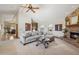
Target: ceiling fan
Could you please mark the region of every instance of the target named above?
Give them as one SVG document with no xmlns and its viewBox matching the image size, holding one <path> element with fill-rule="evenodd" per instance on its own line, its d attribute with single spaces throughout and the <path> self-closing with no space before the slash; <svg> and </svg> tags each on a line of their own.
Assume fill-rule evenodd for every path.
<svg viewBox="0 0 79 59">
<path fill-rule="evenodd" d="M 35 12 L 34 8 L 35 9 L 39 9 L 39 7 L 33 7 L 32 4 L 25 4 L 27 5 L 21 7 L 27 8 L 27 9 L 26 13 L 27 12 L 31 10 L 34 14 Z"/>
</svg>

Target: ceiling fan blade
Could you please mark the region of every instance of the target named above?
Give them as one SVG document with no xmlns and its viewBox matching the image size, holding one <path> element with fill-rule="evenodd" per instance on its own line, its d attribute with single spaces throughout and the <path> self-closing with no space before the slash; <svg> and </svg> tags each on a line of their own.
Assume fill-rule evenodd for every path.
<svg viewBox="0 0 79 59">
<path fill-rule="evenodd" d="M 34 7 L 36 8 L 33 7 L 32 9 L 39 9 L 39 7 Z"/>
<path fill-rule="evenodd" d="M 25 6 L 21 6 L 19 7 L 28 8 Z"/>
<path fill-rule="evenodd" d="M 30 10 L 34 13 L 36 12 L 32 9 Z"/>
<path fill-rule="evenodd" d="M 31 9 L 29 9 L 25 12 L 27 12 Z"/>
</svg>

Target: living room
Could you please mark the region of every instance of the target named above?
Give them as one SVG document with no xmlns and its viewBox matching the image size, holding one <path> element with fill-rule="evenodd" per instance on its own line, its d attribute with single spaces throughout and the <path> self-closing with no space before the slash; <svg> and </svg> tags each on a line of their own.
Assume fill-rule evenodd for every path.
<svg viewBox="0 0 79 59">
<path fill-rule="evenodd" d="M 0 51 L 2 52 L 0 54 L 37 54 L 35 55 L 44 54 L 68 54 L 66 55 L 71 54 L 79 54 L 78 51 L 79 48 L 63 40 L 64 38 L 64 30 L 66 27 L 65 18 L 69 15 L 76 9 L 77 9 L 79 5 L 77 4 L 62 4 L 64 5 L 60 4 L 10 4 L 12 5 L 6 4 L 7 5 L 3 4 L 4 5 L 0 5 L 0 29 L 1 27 L 0 32 L 0 45 L 2 46 Z M 40 43 L 38 46 L 38 41 L 40 41 Z M 45 32 L 41 34 L 40 32 Z M 67 37 L 66 35 L 66 38 L 67 39 L 70 39 L 68 38 Z M 42 41 L 38 40 L 41 39 L 42 39 Z M 29 35 L 30 33 L 30 37 Z M 46 41 L 47 40 L 49 41 Z M 40 45 L 41 44 L 43 45 Z"/>
</svg>

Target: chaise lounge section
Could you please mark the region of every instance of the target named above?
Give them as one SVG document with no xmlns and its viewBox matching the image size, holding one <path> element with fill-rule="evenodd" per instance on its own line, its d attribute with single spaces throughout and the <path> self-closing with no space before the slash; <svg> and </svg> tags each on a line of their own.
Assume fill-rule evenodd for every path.
<svg viewBox="0 0 79 59">
<path fill-rule="evenodd" d="M 31 43 L 37 41 L 40 36 L 38 33 L 38 31 L 33 31 L 35 32 L 31 31 L 27 31 L 22 35 L 20 37 L 20 41 L 23 45 Z"/>
</svg>

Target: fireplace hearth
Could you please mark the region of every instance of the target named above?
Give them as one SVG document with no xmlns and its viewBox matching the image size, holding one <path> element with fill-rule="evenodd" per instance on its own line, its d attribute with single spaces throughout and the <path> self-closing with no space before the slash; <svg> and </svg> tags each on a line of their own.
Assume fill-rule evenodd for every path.
<svg viewBox="0 0 79 59">
<path fill-rule="evenodd" d="M 79 32 L 70 32 L 70 38 L 76 39 L 75 35 L 78 36 L 79 36 Z"/>
</svg>

